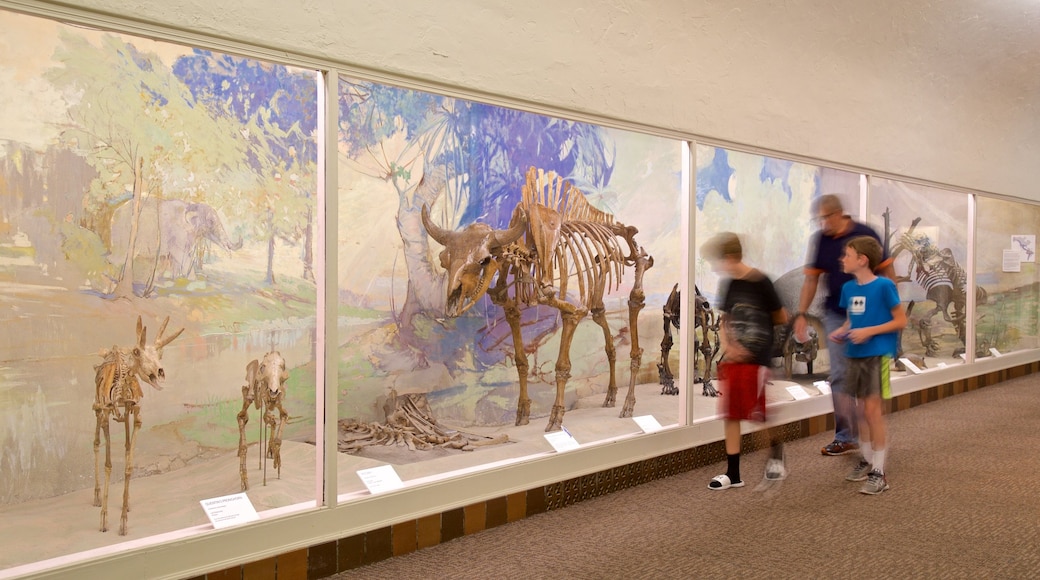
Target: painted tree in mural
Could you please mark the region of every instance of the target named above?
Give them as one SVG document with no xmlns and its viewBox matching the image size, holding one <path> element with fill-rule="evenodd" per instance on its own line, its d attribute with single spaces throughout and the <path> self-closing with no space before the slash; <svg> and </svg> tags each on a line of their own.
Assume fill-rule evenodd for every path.
<svg viewBox="0 0 1040 580">
<path fill-rule="evenodd" d="M 431 264 L 429 241 L 419 217 L 424 204 L 439 210 L 434 219 L 448 229 L 460 228 L 479 220 L 495 227 L 505 227 L 519 198 L 525 174 L 530 165 L 555 171 L 586 191 L 597 191 L 608 185 L 614 165 L 613 143 L 597 127 L 484 104 L 391 87 L 375 83 L 343 81 L 340 88 L 340 144 L 356 169 L 391 183 L 399 198 L 396 224 L 403 243 L 408 286 L 406 301 L 398 316 L 399 335 L 407 347 L 423 351 L 424 339 L 415 333 L 415 315 L 422 311 L 437 312 L 443 310 L 442 269 Z"/>
<path fill-rule="evenodd" d="M 313 281 L 314 202 L 316 191 L 317 145 L 315 134 L 317 123 L 317 91 L 316 74 L 312 71 L 296 71 L 284 66 L 196 49 L 192 55 L 179 58 L 173 67 L 174 74 L 186 84 L 195 98 L 206 106 L 214 116 L 232 119 L 239 125 L 248 142 L 248 165 L 255 176 L 255 183 L 241 192 L 237 205 L 253 229 L 252 236 L 267 243 L 266 283 L 274 283 L 273 265 L 276 240 L 303 246 L 303 278 Z"/>
<path fill-rule="evenodd" d="M 134 263 L 142 205 L 145 197 L 166 198 L 202 197 L 220 190 L 220 184 L 240 162 L 243 156 L 241 144 L 230 123 L 210 116 L 204 108 L 197 107 L 192 96 L 156 55 L 143 52 L 113 35 L 103 35 L 98 46 L 75 34 L 63 31 L 54 58 L 59 64 L 46 72 L 47 77 L 63 94 L 68 106 L 68 121 L 61 134 L 64 143 L 81 154 L 98 174 L 91 184 L 85 200 L 87 211 L 102 215 L 127 199 L 133 209 L 124 263 L 115 281 L 114 296 L 151 295 L 158 256 L 151 261 L 152 272 L 142 287 L 134 288 Z"/>
</svg>

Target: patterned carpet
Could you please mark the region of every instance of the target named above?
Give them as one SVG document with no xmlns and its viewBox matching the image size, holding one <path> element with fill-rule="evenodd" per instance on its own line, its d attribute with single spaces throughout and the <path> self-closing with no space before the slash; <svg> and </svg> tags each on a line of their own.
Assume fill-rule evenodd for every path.
<svg viewBox="0 0 1040 580">
<path fill-rule="evenodd" d="M 706 489 L 711 477 L 726 470 L 724 464 L 717 464 L 511 523 L 423 550 L 337 575 L 331 578 L 399 579 L 422 578 L 468 579 L 797 578 L 1040 578 L 1040 377 L 1031 375 L 889 415 L 890 451 L 886 466 L 891 489 L 876 497 L 857 493 L 860 484 L 843 481 L 854 457 L 824 457 L 818 451 L 830 438 L 823 434 L 787 444 L 788 479 L 764 490 L 758 488 L 766 458 L 765 451 L 743 457 L 742 474 L 748 486 L 721 491 Z"/>
</svg>

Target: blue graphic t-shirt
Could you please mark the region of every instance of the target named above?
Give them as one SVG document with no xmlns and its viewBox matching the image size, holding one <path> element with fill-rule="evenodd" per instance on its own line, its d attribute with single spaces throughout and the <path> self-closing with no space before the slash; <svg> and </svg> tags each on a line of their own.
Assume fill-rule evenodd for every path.
<svg viewBox="0 0 1040 580">
<path fill-rule="evenodd" d="M 876 277 L 872 282 L 861 285 L 854 279 L 843 285 L 839 303 L 840 307 L 846 310 L 850 324 L 850 329 L 862 328 L 880 325 L 893 320 L 891 310 L 901 303 L 895 283 L 885 277 Z M 873 336 L 866 343 L 856 344 L 846 340 L 846 350 L 848 358 L 862 358 L 885 355 L 896 356 L 898 332 L 892 332 Z"/>
</svg>

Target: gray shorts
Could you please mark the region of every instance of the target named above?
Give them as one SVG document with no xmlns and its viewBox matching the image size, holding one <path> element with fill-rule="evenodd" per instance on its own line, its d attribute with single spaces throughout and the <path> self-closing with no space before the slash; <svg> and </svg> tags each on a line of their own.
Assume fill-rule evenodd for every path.
<svg viewBox="0 0 1040 580">
<path fill-rule="evenodd" d="M 846 377 L 847 392 L 858 399 L 862 399 L 872 396 L 879 396 L 884 399 L 891 399 L 891 385 L 890 370 L 892 358 L 888 356 L 876 356 L 863 358 L 849 358 Z"/>
</svg>

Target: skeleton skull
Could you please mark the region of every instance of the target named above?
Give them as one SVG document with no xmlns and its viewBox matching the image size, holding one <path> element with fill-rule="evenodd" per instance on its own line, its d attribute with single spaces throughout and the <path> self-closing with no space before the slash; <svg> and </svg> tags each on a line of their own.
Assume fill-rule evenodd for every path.
<svg viewBox="0 0 1040 580">
<path fill-rule="evenodd" d="M 136 373 L 139 378 L 157 390 L 162 390 L 162 384 L 165 380 L 165 373 L 161 363 L 163 348 L 183 332 L 183 328 L 167 338 L 162 338 L 170 317 L 164 320 L 153 345 L 146 345 L 147 331 L 140 316 L 137 323 L 137 331 L 138 341 L 132 351 L 132 355 L 137 359 L 138 363 Z"/>
<path fill-rule="evenodd" d="M 504 230 L 495 230 L 483 223 L 473 223 L 458 233 L 438 227 L 430 221 L 428 208 L 424 205 L 421 214 L 422 222 L 430 236 L 445 248 L 440 254 L 440 262 L 447 274 L 447 287 L 445 314 L 450 317 L 458 317 L 474 306 L 487 291 L 500 265 L 499 259 L 502 247 L 514 242 L 526 231 L 527 221 L 523 210 L 518 207 L 513 216 L 510 229 Z"/>
</svg>

